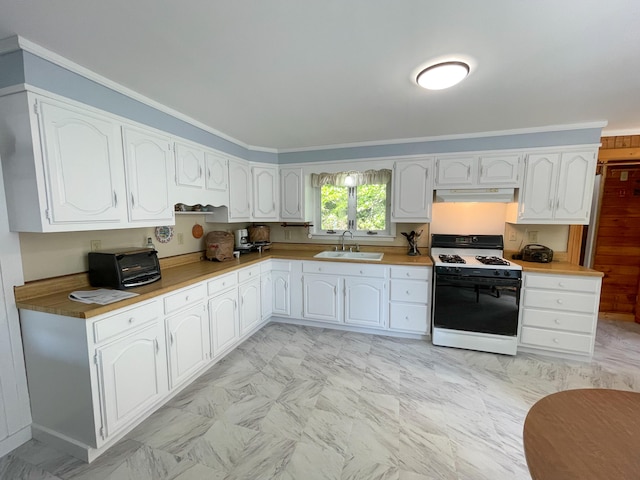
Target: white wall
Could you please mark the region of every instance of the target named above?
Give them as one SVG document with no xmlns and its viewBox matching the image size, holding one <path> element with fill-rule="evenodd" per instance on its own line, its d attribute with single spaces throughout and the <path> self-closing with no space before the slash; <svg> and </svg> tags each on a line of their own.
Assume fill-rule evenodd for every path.
<svg viewBox="0 0 640 480">
<path fill-rule="evenodd" d="M 18 314 L 12 287 L 23 284 L 23 282 L 18 235 L 9 231 L 3 178 L 0 169 L 0 330 L 0 457 L 31 437 L 30 427 L 31 419 Z"/>
</svg>

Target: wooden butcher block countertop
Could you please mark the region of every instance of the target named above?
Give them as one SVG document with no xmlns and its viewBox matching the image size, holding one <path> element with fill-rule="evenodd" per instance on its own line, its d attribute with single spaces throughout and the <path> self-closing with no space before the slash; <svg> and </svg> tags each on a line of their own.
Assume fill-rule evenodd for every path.
<svg viewBox="0 0 640 480">
<path fill-rule="evenodd" d="M 137 296 L 107 305 L 87 304 L 69 300 L 68 296 L 72 291 L 93 289 L 89 284 L 87 272 L 31 282 L 15 288 L 16 303 L 18 308 L 72 317 L 87 319 L 166 294 L 171 292 L 269 259 L 328 261 L 344 263 L 364 263 L 382 265 L 396 265 L 429 267 L 433 265 L 429 255 L 411 256 L 406 255 L 407 248 L 390 247 L 362 249 L 364 250 L 384 251 L 384 258 L 380 261 L 341 260 L 313 258 L 315 254 L 325 250 L 331 250 L 334 246 L 293 244 L 274 247 L 266 252 L 243 254 L 239 258 L 223 262 L 203 260 L 203 252 L 161 259 L 162 280 L 143 286 L 126 290 L 138 294 Z"/>
</svg>

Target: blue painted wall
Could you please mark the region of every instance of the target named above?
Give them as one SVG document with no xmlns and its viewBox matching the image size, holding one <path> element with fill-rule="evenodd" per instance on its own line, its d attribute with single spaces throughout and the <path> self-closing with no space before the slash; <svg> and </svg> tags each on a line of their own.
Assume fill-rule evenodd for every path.
<svg viewBox="0 0 640 480">
<path fill-rule="evenodd" d="M 17 51 L 0 56 L 0 88 L 2 88 L 25 83 L 24 71 L 23 52 Z"/>
<path fill-rule="evenodd" d="M 89 105 L 250 161 L 285 164 L 372 158 L 409 155 L 507 149 L 512 149 L 600 143 L 601 128 L 507 135 L 383 145 L 350 147 L 283 153 L 279 154 L 248 149 L 183 121 L 30 53 L 19 51 L 0 56 L 0 88 L 17 84 L 25 83 Z"/>
</svg>

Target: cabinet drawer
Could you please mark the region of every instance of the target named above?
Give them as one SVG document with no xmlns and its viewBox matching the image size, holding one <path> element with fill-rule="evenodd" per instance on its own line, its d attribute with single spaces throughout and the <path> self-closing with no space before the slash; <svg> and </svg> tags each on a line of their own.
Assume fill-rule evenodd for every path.
<svg viewBox="0 0 640 480">
<path fill-rule="evenodd" d="M 390 328 L 394 329 L 420 333 L 428 333 L 428 309 L 427 305 L 413 304 L 390 303 Z"/>
<path fill-rule="evenodd" d="M 429 286 L 428 282 L 424 281 L 396 280 L 391 280 L 390 295 L 390 300 L 395 301 L 412 302 L 426 304 L 428 303 L 429 295 Z"/>
<path fill-rule="evenodd" d="M 595 313 L 597 305 L 597 295 L 591 294 L 567 292 L 542 290 L 525 290 L 523 306 L 528 307 L 532 307 L 550 310 L 554 310 L 589 313 Z"/>
<path fill-rule="evenodd" d="M 237 285 L 237 272 L 226 274 L 215 278 L 207 283 L 208 296 L 214 295 L 221 292 L 226 289 Z"/>
<path fill-rule="evenodd" d="M 557 330 L 563 330 L 589 334 L 593 333 L 595 328 L 594 315 L 584 314 L 577 314 L 564 312 L 560 312 L 536 310 L 530 310 L 524 309 L 522 317 L 522 326 L 536 327 Z"/>
<path fill-rule="evenodd" d="M 332 274 L 346 276 L 353 276 L 385 278 L 386 267 L 378 265 L 374 265 L 353 263 L 321 262 L 303 262 L 303 273 L 311 273 Z"/>
<path fill-rule="evenodd" d="M 523 346 L 529 346 L 542 348 L 550 350 L 557 350 L 587 354 L 591 354 L 591 349 L 593 338 L 591 335 L 555 331 L 529 327 L 522 327 L 520 342 Z"/>
<path fill-rule="evenodd" d="M 174 294 L 168 295 L 164 298 L 164 306 L 165 314 L 169 314 L 177 311 L 185 307 L 204 300 L 206 296 L 206 288 L 203 282 L 195 286 L 184 289 Z"/>
<path fill-rule="evenodd" d="M 104 319 L 96 321 L 93 326 L 95 343 L 99 343 L 122 333 L 158 319 L 161 314 L 158 301 L 153 302 L 138 306 L 116 314 Z"/>
<path fill-rule="evenodd" d="M 245 268 L 239 271 L 238 272 L 238 279 L 239 283 L 255 278 L 260 278 L 261 269 L 260 265 L 256 265 L 251 267 Z"/>
<path fill-rule="evenodd" d="M 403 279 L 420 280 L 429 280 L 431 277 L 431 269 L 426 267 L 391 267 L 391 272 L 390 274 L 391 278 Z"/>
<path fill-rule="evenodd" d="M 290 261 L 286 261 L 271 259 L 272 265 L 271 269 L 277 271 L 291 271 L 292 265 Z"/>
<path fill-rule="evenodd" d="M 524 283 L 524 288 L 536 288 L 549 289 L 561 291 L 574 291 L 594 293 L 598 291 L 598 286 L 601 281 L 599 277 L 584 277 L 556 275 L 532 274 L 525 274 Z"/>
</svg>

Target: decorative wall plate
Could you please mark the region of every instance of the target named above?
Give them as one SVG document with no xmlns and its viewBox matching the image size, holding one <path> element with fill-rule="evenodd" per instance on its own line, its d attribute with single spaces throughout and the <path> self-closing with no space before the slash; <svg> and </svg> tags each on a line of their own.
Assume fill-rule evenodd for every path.
<svg viewBox="0 0 640 480">
<path fill-rule="evenodd" d="M 202 237 L 204 233 L 203 228 L 202 226 L 196 223 L 192 228 L 192 236 L 197 239 L 201 238 Z"/>
<path fill-rule="evenodd" d="M 155 238 L 161 243 L 168 243 L 172 239 L 174 231 L 172 226 L 160 226 L 155 228 Z"/>
</svg>

